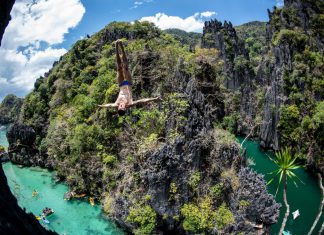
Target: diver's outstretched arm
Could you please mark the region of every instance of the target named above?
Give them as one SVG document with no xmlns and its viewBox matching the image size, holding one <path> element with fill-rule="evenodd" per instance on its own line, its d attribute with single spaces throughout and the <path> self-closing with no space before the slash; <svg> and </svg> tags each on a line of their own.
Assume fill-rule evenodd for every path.
<svg viewBox="0 0 324 235">
<path fill-rule="evenodd" d="M 135 101 L 130 105 L 133 106 L 140 104 L 145 104 L 147 103 L 156 101 L 157 102 L 161 101 L 163 100 L 159 97 L 154 97 L 156 98 L 146 98 Z"/>
<path fill-rule="evenodd" d="M 115 108 L 119 106 L 115 103 L 110 103 L 108 104 L 98 105 L 98 107 L 105 108 Z"/>
</svg>

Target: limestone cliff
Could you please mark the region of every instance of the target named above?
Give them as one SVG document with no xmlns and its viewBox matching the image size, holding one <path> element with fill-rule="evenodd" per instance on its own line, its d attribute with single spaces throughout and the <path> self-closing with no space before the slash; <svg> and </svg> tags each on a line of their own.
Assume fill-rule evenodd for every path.
<svg viewBox="0 0 324 235">
<path fill-rule="evenodd" d="M 311 168 L 323 171 L 323 140 L 321 136 L 323 132 L 323 121 L 321 117 L 323 113 L 323 62 L 323 19 L 324 5 L 322 1 L 285 1 L 285 6 L 268 11 L 270 20 L 265 27 L 258 23 L 252 23 L 244 29 L 251 30 L 253 34 L 245 33 L 240 27 L 240 34 L 242 38 L 238 37 L 235 29 L 227 22 L 222 23 L 214 20 L 205 23 L 202 41 L 202 46 L 208 48 L 216 48 L 224 61 L 223 70 L 225 93 L 225 115 L 222 124 L 225 128 L 235 133 L 254 136 L 260 139 L 262 147 L 277 150 L 282 146 L 290 146 L 293 152 Z M 264 31 L 260 37 L 256 39 L 259 43 L 253 43 L 253 39 L 250 35 L 256 36 L 260 30 L 252 28 L 261 27 Z M 248 45 L 249 55 L 245 52 Z M 241 43 L 244 38 L 245 44 Z"/>
<path fill-rule="evenodd" d="M 23 99 L 19 98 L 14 95 L 7 95 L 1 103 L 0 106 L 0 125 L 6 125 L 14 122 L 18 120 L 20 111 L 21 108 L 23 103 Z"/>
<path fill-rule="evenodd" d="M 114 22 L 89 38 L 78 41 L 68 53 L 62 57 L 44 77 L 39 78 L 33 91 L 25 98 L 19 121 L 8 132 L 10 148 L 14 150 L 9 157 L 14 161 L 22 164 L 52 166 L 67 182 L 72 190 L 92 195 L 101 200 L 107 213 L 125 229 L 137 234 L 168 233 L 185 234 L 204 233 L 208 234 L 250 232 L 256 231 L 252 224 L 264 221 L 264 234 L 278 218 L 279 206 L 267 192 L 262 177 L 246 169 L 245 158 L 241 155 L 239 146 L 232 135 L 218 127 L 225 114 L 226 96 L 222 89 L 222 70 L 219 66 L 225 57 L 219 57 L 214 48 L 193 48 L 147 22 L 137 22 L 131 23 Z M 143 107 L 132 107 L 124 117 L 118 117 L 115 110 L 98 109 L 97 104 L 113 102 L 119 92 L 116 82 L 114 41 L 119 38 L 123 38 L 130 64 L 130 68 L 133 78 L 133 99 L 156 96 L 161 96 L 163 101 Z M 238 66 L 235 73 L 228 72 L 232 84 L 241 83 L 238 79 L 243 70 Z M 244 59 L 248 58 L 246 51 L 238 48 L 236 53 Z M 224 52 L 229 54 L 229 63 L 233 62 L 232 52 Z M 189 207 L 201 212 L 195 215 Z M 206 224 L 198 224 L 204 221 L 212 221 Z"/>
</svg>

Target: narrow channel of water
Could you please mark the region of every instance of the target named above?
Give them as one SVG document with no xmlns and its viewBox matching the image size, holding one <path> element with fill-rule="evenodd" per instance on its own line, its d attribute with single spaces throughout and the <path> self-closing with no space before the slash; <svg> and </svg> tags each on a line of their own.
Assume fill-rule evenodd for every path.
<svg viewBox="0 0 324 235">
<path fill-rule="evenodd" d="M 0 145 L 1 145 L 6 148 L 8 147 L 8 142 L 6 138 L 6 134 L 8 127 L 9 126 L 1 126 L 0 124 Z"/>
<path fill-rule="evenodd" d="M 79 200 L 67 201 L 63 200 L 63 195 L 68 189 L 67 185 L 60 183 L 55 183 L 53 180 L 53 173 L 47 170 L 36 167 L 25 167 L 21 168 L 11 163 L 6 163 L 2 166 L 7 177 L 8 183 L 20 206 L 36 215 L 41 214 L 43 208 L 48 207 L 54 209 L 55 213 L 47 219 L 51 222 L 48 224 L 43 224 L 47 229 L 55 231 L 63 235 L 114 235 L 120 235 L 125 234 L 119 229 L 102 214 L 101 206 L 97 205 L 92 207 L 87 201 Z M 0 132 L 0 145 L 7 145 L 7 142 L 5 138 L 5 131 L 3 128 Z M 40 193 L 33 198 L 32 193 L 34 189 Z"/>
<path fill-rule="evenodd" d="M 317 214 L 321 198 L 321 193 L 318 184 L 316 176 L 308 172 L 304 169 L 298 169 L 293 172 L 304 182 L 302 184 L 298 179 L 296 182 L 298 187 L 296 187 L 292 181 L 288 182 L 287 196 L 291 211 L 284 231 L 288 231 L 293 235 L 306 235 L 311 227 Z M 264 175 L 267 182 L 273 177 L 270 173 L 277 169 L 276 166 L 269 158 L 274 156 L 272 152 L 266 152 L 260 151 L 259 144 L 253 141 L 245 141 L 244 146 L 247 150 L 247 156 L 256 164 L 251 166 L 251 168 Z M 271 233 L 272 235 L 278 234 L 286 209 L 283 202 L 283 188 L 279 187 L 278 193 L 275 200 L 283 205 L 278 223 L 272 226 Z M 274 178 L 277 179 L 269 185 L 268 188 L 269 193 L 275 195 L 277 187 L 278 178 Z M 324 221 L 324 216 L 323 214 L 313 234 L 318 234 L 321 225 Z M 301 215 L 294 220 L 291 213 L 298 209 Z M 241 142 L 244 138 L 237 138 Z"/>
</svg>

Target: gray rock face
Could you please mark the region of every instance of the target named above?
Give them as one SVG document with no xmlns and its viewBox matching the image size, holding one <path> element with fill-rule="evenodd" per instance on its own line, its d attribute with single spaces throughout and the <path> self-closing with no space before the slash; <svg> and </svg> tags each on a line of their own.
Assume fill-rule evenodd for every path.
<svg viewBox="0 0 324 235">
<path fill-rule="evenodd" d="M 25 145 L 31 147 L 32 147 L 34 143 L 36 138 L 36 134 L 33 128 L 24 124 L 16 123 L 9 128 L 9 129 L 7 133 L 7 138 L 9 143 L 12 144 L 21 145 Z"/>
<path fill-rule="evenodd" d="M 14 123 L 9 129 L 7 133 L 7 137 L 9 144 L 8 153 L 9 151 L 9 156 L 10 160 L 14 163 L 21 164 L 27 166 L 39 166 L 48 168 L 52 168 L 52 162 L 47 160 L 47 155 L 40 154 L 35 145 L 36 134 L 33 128 L 27 125 L 19 123 Z"/>
<path fill-rule="evenodd" d="M 289 94 L 285 94 L 283 87 L 284 83 L 283 78 L 283 73 L 285 68 L 290 73 L 293 69 L 293 59 L 295 54 L 304 50 L 286 42 L 280 42 L 276 45 L 271 45 L 271 40 L 274 33 L 279 31 L 278 29 L 273 27 L 271 24 L 275 13 L 268 11 L 270 21 L 267 25 L 267 42 L 273 56 L 273 58 L 265 57 L 261 64 L 258 73 L 258 78 L 266 87 L 265 100 L 263 110 L 263 117 L 262 115 L 263 122 L 260 128 L 260 134 L 261 146 L 265 148 L 271 148 L 275 150 L 280 149 L 280 135 L 277 130 L 277 126 L 280 118 L 280 106 L 287 102 Z M 280 15 L 280 27 L 283 29 L 289 29 L 294 30 L 294 27 L 298 26 L 303 28 L 306 33 L 309 29 L 309 25 L 313 14 L 320 12 L 320 5 L 324 6 L 322 1 L 322 3 L 314 1 L 303 1 L 299 0 L 295 1 L 289 0 L 285 0 L 285 10 L 290 10 L 296 14 L 296 18 L 295 21 L 287 21 L 282 12 Z M 316 45 L 318 49 L 323 47 L 323 37 L 316 37 Z"/>
<path fill-rule="evenodd" d="M 280 68 L 274 67 L 270 76 L 270 85 L 266 87 L 265 99 L 263 111 L 263 118 L 262 116 L 263 121 L 260 127 L 260 137 L 261 143 L 260 143 L 263 148 L 271 148 L 275 150 L 279 150 L 279 135 L 276 127 L 279 121 L 280 115 L 279 110 L 282 103 L 283 92 L 281 74 L 282 72 Z"/>
<path fill-rule="evenodd" d="M 283 72 L 284 66 L 291 67 L 292 56 L 293 50 L 286 45 L 279 45 L 275 47 L 274 46 L 273 50 L 275 57 L 275 62 L 268 61 L 265 67 L 260 66 L 260 70 L 266 70 L 270 73 L 267 77 L 265 74 L 266 83 L 267 83 L 264 102 L 263 113 L 262 119 L 263 121 L 260 127 L 260 134 L 261 146 L 265 148 L 271 148 L 275 150 L 279 150 L 280 137 L 277 128 L 280 116 L 280 106 L 284 103 L 285 99 L 285 95 L 283 89 Z"/>
<path fill-rule="evenodd" d="M 234 28 L 230 22 L 225 21 L 222 26 L 222 23 L 216 20 L 206 21 L 203 31 L 202 44 L 202 48 L 217 48 L 219 52 L 225 63 L 225 71 L 228 78 L 226 81 L 226 87 L 230 89 L 239 89 L 242 84 L 253 77 L 253 73 L 248 68 L 243 71 L 239 71 L 235 68 L 234 59 L 240 56 L 248 61 L 248 53 L 244 46 L 244 42 L 239 39 Z"/>
<path fill-rule="evenodd" d="M 274 202 L 274 196 L 264 193 L 267 192 L 266 183 L 263 178 L 263 176 L 259 175 L 250 169 L 248 168 L 242 168 L 239 173 L 239 176 L 241 181 L 241 185 L 236 196 L 242 200 L 246 200 L 252 203 L 246 208 L 246 214 L 247 218 L 251 221 L 255 221 L 261 219 L 264 223 L 268 224 L 272 224 L 276 222 L 279 216 L 279 211 L 280 205 Z"/>
</svg>

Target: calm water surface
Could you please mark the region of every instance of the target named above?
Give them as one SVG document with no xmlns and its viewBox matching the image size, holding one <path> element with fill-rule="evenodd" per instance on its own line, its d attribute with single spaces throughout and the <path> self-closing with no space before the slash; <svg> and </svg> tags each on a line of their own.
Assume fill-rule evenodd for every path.
<svg viewBox="0 0 324 235">
<path fill-rule="evenodd" d="M 8 143 L 6 137 L 6 133 L 8 126 L 1 126 L 0 124 L 0 145 L 4 146 L 6 148 L 8 147 Z"/>
</svg>

